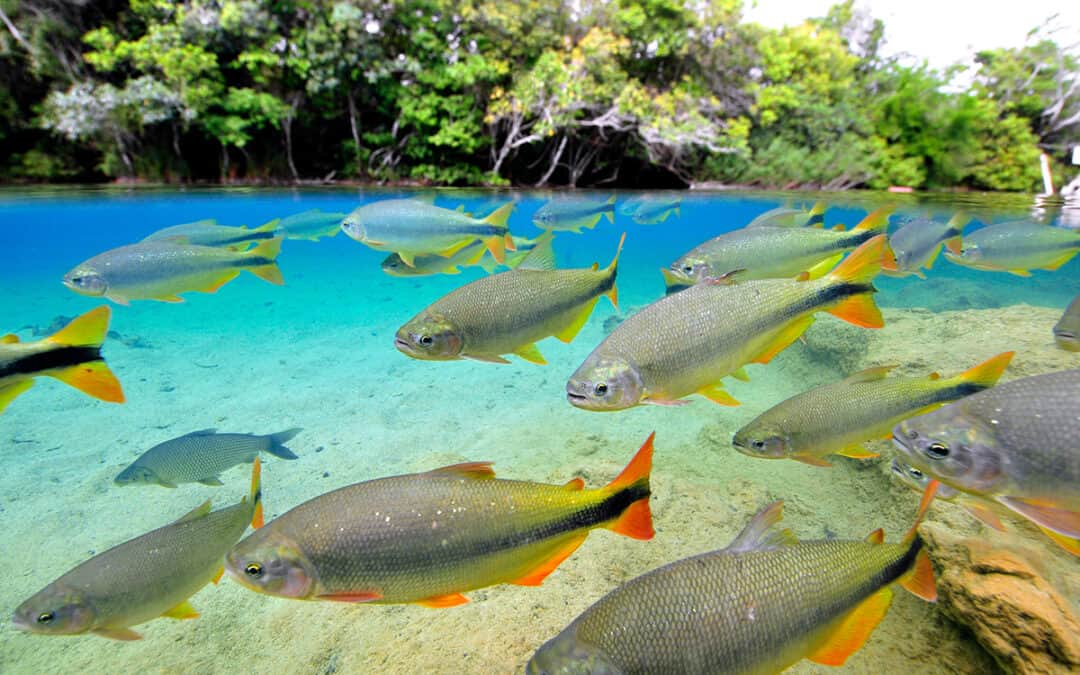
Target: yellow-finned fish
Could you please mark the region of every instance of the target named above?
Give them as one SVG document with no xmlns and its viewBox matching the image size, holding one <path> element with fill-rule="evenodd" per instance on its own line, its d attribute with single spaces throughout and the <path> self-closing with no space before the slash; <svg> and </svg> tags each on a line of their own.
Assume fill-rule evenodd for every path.
<svg viewBox="0 0 1080 675">
<path fill-rule="evenodd" d="M 48 376 L 59 380 L 91 396 L 108 402 L 121 403 L 125 400 L 120 383 L 109 369 L 100 353 L 100 349 L 107 335 L 111 312 L 108 306 L 100 306 L 74 319 L 58 332 L 41 340 L 23 343 L 13 333 L 0 337 L 0 413 L 18 396 L 33 386 L 35 376 Z"/>
<path fill-rule="evenodd" d="M 209 500 L 176 521 L 118 545 L 83 562 L 19 605 L 11 619 L 16 629 L 43 635 L 73 635 L 90 633 L 118 640 L 137 640 L 142 638 L 132 627 L 159 617 L 191 619 L 200 616 L 187 600 L 210 581 L 217 582 L 223 574 L 223 557 L 243 534 L 249 522 L 255 528 L 261 527 L 263 518 L 260 481 L 260 464 L 257 458 L 253 467 L 250 496 L 238 504 L 213 512 Z"/>
<path fill-rule="evenodd" d="M 896 266 L 883 265 L 883 274 L 900 277 L 912 275 L 925 279 L 922 268 L 931 269 L 943 247 L 947 247 L 953 254 L 959 254 L 962 249 L 962 239 L 964 226 L 972 219 L 965 213 L 956 213 L 946 224 L 923 218 L 919 218 L 906 223 L 891 236 L 889 242 L 895 256 Z"/>
<path fill-rule="evenodd" d="M 1062 349 L 1075 352 L 1080 352 L 1080 293 L 1070 304 L 1059 321 L 1053 328 L 1053 332 L 1056 344 Z"/>
<path fill-rule="evenodd" d="M 883 326 L 883 319 L 871 296 L 876 290 L 871 282 L 879 271 L 886 246 L 884 235 L 878 235 L 858 248 L 825 277 L 815 280 L 765 279 L 725 285 L 719 281 L 694 285 L 685 291 L 664 297 L 624 321 L 597 347 L 571 377 L 566 387 L 568 401 L 577 407 L 597 411 L 621 410 L 641 404 L 683 405 L 683 397 L 696 393 L 722 405 L 739 405 L 722 387 L 721 378 L 731 375 L 746 380 L 745 363 L 766 363 L 797 339 L 810 326 L 817 311 L 825 311 L 858 326 L 875 328 Z"/>
<path fill-rule="evenodd" d="M 1006 271 L 1019 276 L 1029 276 L 1032 269 L 1055 271 L 1080 252 L 1080 232 L 1026 221 L 1014 221 L 989 226 L 975 231 L 964 237 L 960 252 L 946 251 L 945 255 L 952 262 L 979 270 Z"/>
<path fill-rule="evenodd" d="M 673 215 L 677 218 L 681 216 L 681 209 L 682 197 L 678 194 L 655 193 L 629 199 L 620 204 L 618 210 L 620 215 L 628 216 L 636 223 L 640 225 L 649 225 L 663 223 Z"/>
<path fill-rule="evenodd" d="M 758 215 L 746 226 L 747 228 L 766 227 L 823 227 L 825 213 L 828 205 L 823 201 L 818 201 L 808 210 L 783 207 L 775 208 Z"/>
<path fill-rule="evenodd" d="M 838 382 L 816 387 L 777 404 L 738 430 L 733 437 L 733 445 L 740 453 L 754 457 L 773 459 L 788 458 L 816 466 L 831 466 L 825 456 L 832 454 L 861 459 L 879 456 L 862 446 L 865 441 L 891 438 L 892 428 L 903 420 L 938 408 L 947 403 L 991 387 L 995 384 L 1015 353 L 1005 352 L 954 377 L 942 379 L 936 372 L 927 377 L 885 377 L 894 366 L 870 368 Z"/>
<path fill-rule="evenodd" d="M 507 203 L 482 219 L 473 218 L 462 210 L 450 210 L 416 199 L 395 199 L 378 201 L 358 207 L 341 222 L 341 229 L 351 238 L 375 250 L 396 252 L 406 264 L 412 266 L 417 255 L 436 254 L 448 257 L 476 240 L 482 240 L 497 262 L 504 263 L 506 250 L 515 248 L 506 223 L 515 206 L 513 202 Z"/>
<path fill-rule="evenodd" d="M 883 530 L 875 530 L 865 541 L 824 540 L 799 542 L 788 529 L 779 530 L 783 502 L 775 502 L 759 512 L 727 548 L 677 561 L 626 582 L 588 608 L 565 629 L 538 649 L 526 668 L 527 675 L 614 674 L 660 674 L 777 673 L 805 658 L 823 665 L 840 666 L 865 643 L 890 607 L 895 583 L 928 602 L 937 598 L 933 571 L 923 543 L 916 530 L 930 499 L 924 497 L 915 524 L 901 543 L 885 543 Z"/>
<path fill-rule="evenodd" d="M 616 277 L 618 257 L 625 239 L 624 233 L 612 263 L 602 271 L 595 264 L 589 269 L 555 270 L 550 247 L 537 247 L 518 268 L 476 280 L 442 297 L 404 325 L 396 332 L 395 347 L 408 356 L 423 360 L 455 360 L 464 358 L 497 363 L 510 363 L 503 355 L 512 353 L 532 363 L 547 364 L 534 343 L 551 335 L 567 343 L 571 342 L 586 322 L 601 295 L 606 295 L 613 304 L 617 303 Z"/>
<path fill-rule="evenodd" d="M 341 223 L 348 214 L 332 212 L 323 212 L 318 209 L 313 209 L 300 213 L 291 215 L 280 220 L 277 227 L 277 233 L 287 239 L 300 239 L 316 241 L 324 237 L 335 237 L 341 229 Z"/>
<path fill-rule="evenodd" d="M 947 486 L 1003 506 L 1035 523 L 1048 535 L 1076 556 L 1080 553 L 1080 368 L 1021 378 L 979 392 L 924 415 L 897 424 L 892 435 L 900 459 Z"/>
<path fill-rule="evenodd" d="M 546 230 L 560 230 L 581 233 L 582 228 L 593 229 L 605 216 L 610 223 L 614 223 L 614 206 L 616 199 L 614 195 L 607 197 L 586 196 L 571 194 L 563 194 L 552 198 L 535 213 L 532 220 L 536 226 Z"/>
<path fill-rule="evenodd" d="M 740 269 L 739 281 L 776 278 L 793 278 L 806 271 L 811 279 L 818 278 L 834 267 L 846 252 L 885 232 L 892 206 L 876 209 L 850 231 L 834 231 L 812 228 L 755 227 L 738 230 L 720 235 L 696 247 L 676 260 L 666 269 L 661 270 L 670 293 L 712 278 L 718 278 Z M 891 265 L 891 254 L 882 262 Z"/>
<path fill-rule="evenodd" d="M 227 247 L 233 250 L 244 250 L 251 244 L 258 241 L 275 238 L 279 220 L 275 219 L 257 228 L 221 226 L 213 220 L 200 221 L 168 227 L 157 231 L 144 238 L 142 242 L 159 241 L 167 241 L 204 246 Z"/>
<path fill-rule="evenodd" d="M 76 293 L 91 296 L 103 296 L 124 306 L 137 299 L 151 299 L 169 302 L 183 302 L 179 294 L 190 291 L 214 292 L 245 270 L 273 284 L 282 285 L 284 281 L 275 260 L 280 250 L 281 237 L 261 241 L 254 249 L 241 252 L 216 247 L 185 244 L 170 240 L 144 242 L 112 249 L 80 264 L 65 275 L 63 283 Z"/>
<path fill-rule="evenodd" d="M 407 265 L 397 253 L 391 253 L 381 264 L 382 271 L 391 276 L 406 277 L 428 276 L 438 274 L 459 274 L 462 267 L 479 266 L 490 274 L 495 272 L 497 263 L 489 256 L 485 256 L 487 249 L 483 242 L 475 241 L 447 257 L 435 254 L 415 256 L 412 266 Z M 510 269 L 516 269 L 527 257 L 536 246 L 550 246 L 553 239 L 553 233 L 547 232 L 533 240 L 522 237 L 512 237 L 516 250 L 506 254 L 504 265 Z"/>
<path fill-rule="evenodd" d="M 464 592 L 501 583 L 536 586 L 572 554 L 594 528 L 602 527 L 635 539 L 650 539 L 653 535 L 649 502 L 653 434 L 628 465 L 607 487 L 585 491 L 581 477 L 560 485 L 496 479 L 490 463 L 478 462 L 450 466 L 423 473 L 383 478 L 350 485 L 310 500 L 290 510 L 236 545 L 226 558 L 226 571 L 244 586 L 266 594 L 298 599 L 372 603 L 417 603 L 431 607 L 449 607 L 467 602 Z"/>
</svg>

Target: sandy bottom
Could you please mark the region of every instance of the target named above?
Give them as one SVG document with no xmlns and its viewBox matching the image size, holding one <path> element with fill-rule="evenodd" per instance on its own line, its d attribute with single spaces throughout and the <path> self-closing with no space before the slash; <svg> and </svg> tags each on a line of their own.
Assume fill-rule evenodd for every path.
<svg viewBox="0 0 1080 675">
<path fill-rule="evenodd" d="M 600 339 L 609 309 L 603 304 L 582 335 L 568 347 L 549 339 L 541 345 L 551 365 L 416 362 L 386 348 L 397 319 L 375 319 L 363 328 L 286 322 L 286 306 L 279 328 L 238 334 L 227 326 L 190 334 L 147 335 L 151 349 L 111 345 L 106 355 L 127 390 L 129 404 L 109 407 L 47 380 L 16 401 L 3 416 L 0 437 L 5 459 L 0 485 L 5 581 L 0 587 L 0 607 L 5 617 L 20 601 L 94 553 L 173 520 L 211 495 L 219 506 L 234 503 L 246 493 L 249 467 L 236 467 L 223 476 L 227 486 L 115 487 L 110 481 L 125 465 L 154 443 L 200 428 L 266 433 L 300 425 L 305 430 L 289 444 L 301 459 L 291 462 L 265 458 L 263 480 L 267 519 L 325 491 L 354 482 L 469 460 L 493 460 L 501 477 L 561 483 L 578 474 L 594 487 L 611 481 L 653 429 L 657 434 L 652 485 L 656 538 L 644 543 L 599 530 L 540 587 L 499 586 L 472 592 L 467 606 L 438 610 L 415 606 L 368 606 L 290 601 L 257 595 L 228 580 L 201 590 L 191 602 L 203 615 L 195 621 L 156 620 L 139 627 L 146 639 L 125 644 L 93 636 L 54 638 L 23 634 L 0 621 L 0 672 L 239 673 L 269 672 L 518 673 L 535 649 L 617 584 L 672 560 L 725 546 L 759 507 L 783 497 L 786 523 L 804 540 L 831 536 L 858 539 L 880 526 L 893 541 L 908 528 L 919 498 L 889 478 L 886 459 L 861 462 L 839 458 L 831 469 L 744 457 L 730 448 L 731 433 L 762 410 L 803 389 L 875 364 L 900 363 L 899 374 L 956 373 L 1004 350 L 1018 350 L 1005 379 L 1079 366 L 1080 356 L 1056 349 L 1049 333 L 1061 310 L 1022 305 L 965 311 L 886 310 L 887 330 L 867 332 L 824 316 L 811 328 L 806 344 L 796 344 L 767 366 L 750 366 L 751 382 L 727 385 L 742 407 L 723 408 L 702 400 L 680 408 L 645 407 L 612 416 L 579 411 L 562 400 L 565 378 Z M 899 591 L 890 613 L 841 673 L 989 673 L 997 667 L 965 632 L 928 604 Z M 1012 530 L 1028 535 L 1023 543 L 1062 579 L 1065 597 L 1080 598 L 1075 562 L 1022 523 L 1009 521 Z M 939 504 L 929 517 L 975 534 L 983 527 L 950 504 Z M 797 673 L 839 672 L 804 661 L 792 670 Z"/>
</svg>

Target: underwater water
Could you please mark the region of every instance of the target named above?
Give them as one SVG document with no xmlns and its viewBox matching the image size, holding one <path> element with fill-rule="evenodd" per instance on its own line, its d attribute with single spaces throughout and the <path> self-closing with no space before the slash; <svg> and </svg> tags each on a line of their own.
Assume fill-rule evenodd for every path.
<svg viewBox="0 0 1080 675">
<path fill-rule="evenodd" d="M 393 347 L 396 329 L 441 296 L 487 273 L 473 266 L 456 275 L 398 278 L 379 268 L 385 256 L 341 234 L 315 241 L 285 239 L 277 261 L 286 284 L 278 287 L 245 272 L 213 293 L 186 293 L 181 304 L 136 299 L 127 307 L 73 293 L 60 283 L 66 272 L 86 259 L 171 225 L 212 218 L 223 224 L 253 226 L 311 209 L 347 213 L 368 202 L 414 195 L 408 191 L 303 190 L 69 190 L 0 193 L 0 263 L 3 285 L 0 333 L 15 333 L 24 342 L 45 337 L 65 321 L 103 304 L 112 304 L 111 333 L 101 351 L 127 397 L 122 406 L 96 400 L 50 378 L 41 378 L 0 415 L 0 519 L 6 575 L 0 590 L 0 617 L 79 562 L 176 519 L 210 498 L 218 509 L 247 496 L 250 468 L 245 463 L 221 474 L 223 485 L 117 486 L 113 477 L 151 446 L 196 430 L 264 434 L 302 427 L 288 445 L 300 458 L 289 461 L 262 454 L 262 491 L 267 522 L 306 500 L 351 483 L 471 461 L 492 461 L 499 477 L 558 484 L 580 475 L 590 489 L 610 483 L 652 431 L 656 433 L 651 487 L 655 538 L 642 542 L 599 529 L 539 586 L 498 585 L 467 592 L 470 603 L 451 608 L 296 601 L 253 593 L 227 577 L 190 598 L 201 617 L 193 621 L 155 620 L 137 627 L 142 641 L 32 635 L 0 619 L 0 672 L 275 672 L 520 673 L 535 650 L 618 584 L 672 561 L 727 546 L 757 510 L 775 499 L 785 500 L 784 524 L 802 539 L 861 539 L 880 526 L 896 541 L 914 520 L 919 495 L 890 477 L 888 441 L 869 444 L 883 456 L 869 461 L 835 457 L 831 468 L 745 457 L 730 445 L 733 432 L 782 399 L 875 365 L 897 364 L 904 375 L 955 374 L 1008 349 L 1018 353 L 1002 380 L 1080 366 L 1080 354 L 1057 349 L 1050 330 L 1080 289 L 1080 259 L 1027 277 L 960 267 L 940 256 L 925 278 L 876 278 L 884 329 L 862 329 L 822 314 L 805 336 L 765 365 L 749 365 L 749 382 L 731 380 L 724 386 L 742 405 L 724 408 L 695 395 L 688 406 L 643 406 L 603 415 L 567 403 L 565 381 L 620 320 L 665 295 L 660 269 L 708 238 L 740 228 L 771 207 L 827 200 L 826 225 L 853 225 L 882 203 L 897 201 L 894 223 L 919 215 L 944 220 L 961 209 L 975 216 L 970 229 L 1022 217 L 1074 227 L 1075 212 L 1022 198 L 721 193 L 618 194 L 613 215 L 578 233 L 558 231 L 553 242 L 559 268 L 607 266 L 626 232 L 617 278 L 619 310 L 604 297 L 573 342 L 540 341 L 546 367 L 510 356 L 508 366 L 463 359 L 443 362 L 410 359 Z M 965 627 L 936 606 L 899 591 L 881 625 L 838 672 L 986 673 L 1000 668 Z M 511 199 L 517 203 L 508 225 L 515 236 L 534 238 L 543 232 L 531 219 L 551 195 L 526 192 L 438 191 L 434 204 L 484 214 Z M 1080 611 L 1080 585 L 1074 559 L 1017 521 L 1010 544 L 1034 550 L 1075 612 Z M 618 210 L 628 198 L 681 200 L 664 221 L 640 225 Z M 988 536 L 989 530 L 952 505 L 937 503 L 928 517 L 967 535 Z M 830 671 L 804 659 L 791 672 Z"/>
</svg>

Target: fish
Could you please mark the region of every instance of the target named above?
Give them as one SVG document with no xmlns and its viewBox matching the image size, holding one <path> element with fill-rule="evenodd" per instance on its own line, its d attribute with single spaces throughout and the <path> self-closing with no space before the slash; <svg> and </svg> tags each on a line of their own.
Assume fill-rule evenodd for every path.
<svg viewBox="0 0 1080 675">
<path fill-rule="evenodd" d="M 605 295 L 617 309 L 617 289 L 615 284 L 618 260 L 625 237 L 624 233 L 612 262 L 607 268 L 555 269 L 550 246 L 538 247 L 515 269 L 478 279 L 447 294 L 411 319 L 396 332 L 394 343 L 397 349 L 408 356 L 422 360 L 456 360 L 465 358 L 494 363 L 510 363 L 503 355 L 514 354 L 527 361 L 541 365 L 547 364 L 535 343 L 551 335 L 569 344 L 583 327 L 600 297 Z"/>
<path fill-rule="evenodd" d="M 33 386 L 35 377 L 48 376 L 59 380 L 91 396 L 107 402 L 122 403 L 126 401 L 120 383 L 106 364 L 100 350 L 108 332 L 111 310 L 106 304 L 91 310 L 74 319 L 54 334 L 43 339 L 24 343 L 13 333 L 0 337 L 0 414 L 18 396 Z"/>
<path fill-rule="evenodd" d="M 227 247 L 233 250 L 243 250 L 256 241 L 275 238 L 279 220 L 276 219 L 256 228 L 232 227 L 217 224 L 213 219 L 172 226 L 159 230 L 144 238 L 141 242 L 162 241 L 172 241 L 180 243 L 203 246 Z"/>
<path fill-rule="evenodd" d="M 922 268 L 931 269 L 943 247 L 947 247 L 953 254 L 960 254 L 962 250 L 962 237 L 964 228 L 971 219 L 969 215 L 957 212 L 946 224 L 923 218 L 915 219 L 904 224 L 890 237 L 890 244 L 896 260 L 896 268 L 884 267 L 883 274 L 900 277 L 912 275 L 925 279 Z"/>
<path fill-rule="evenodd" d="M 323 212 L 318 209 L 312 209 L 300 213 L 291 215 L 280 220 L 277 225 L 277 234 L 287 239 L 300 239 L 316 241 L 324 237 L 335 237 L 341 229 L 341 223 L 348 214 L 333 212 Z"/>
<path fill-rule="evenodd" d="M 196 431 L 158 444 L 148 450 L 123 470 L 113 481 L 118 485 L 152 484 L 175 489 L 178 484 L 196 482 L 213 486 L 221 486 L 220 473 L 238 464 L 251 462 L 264 451 L 282 459 L 291 460 L 299 458 L 284 443 L 296 436 L 303 429 L 295 428 L 268 435 L 217 433 L 216 429 L 211 428 Z"/>
<path fill-rule="evenodd" d="M 222 577 L 224 556 L 242 536 L 249 523 L 257 529 L 264 523 L 259 462 L 256 458 L 253 468 L 250 494 L 239 503 L 214 512 L 208 500 L 176 521 L 122 543 L 81 563 L 20 604 L 13 614 L 11 623 L 19 630 L 42 635 L 76 635 L 89 633 L 116 640 L 129 641 L 143 638 L 132 627 L 159 617 L 178 619 L 197 619 L 199 615 L 188 599 L 211 581 L 215 583 Z"/>
<path fill-rule="evenodd" d="M 751 222 L 747 224 L 745 228 L 768 227 L 822 227 L 824 222 L 824 215 L 827 209 L 827 204 L 821 200 L 814 204 L 810 210 L 789 208 L 785 207 L 775 208 L 758 215 Z"/>
<path fill-rule="evenodd" d="M 813 388 L 775 405 L 741 428 L 734 434 L 733 445 L 740 453 L 753 457 L 773 459 L 788 458 L 816 466 L 831 466 L 825 455 L 835 454 L 860 459 L 877 457 L 878 453 L 867 450 L 862 444 L 866 441 L 891 438 L 893 427 L 904 419 L 936 409 L 949 402 L 994 386 L 1015 353 L 1005 352 L 954 377 L 942 378 L 935 372 L 926 377 L 885 377 L 896 366 L 883 366 L 866 369 L 838 382 Z"/>
<path fill-rule="evenodd" d="M 226 572 L 250 590 L 285 598 L 383 604 L 415 603 L 431 607 L 450 607 L 468 602 L 465 592 L 501 583 L 538 586 L 584 541 L 591 529 L 602 527 L 631 538 L 646 540 L 654 536 L 648 497 L 654 435 L 650 435 L 624 470 L 607 487 L 586 490 L 580 477 L 561 485 L 497 479 L 489 462 L 470 462 L 419 473 L 377 479 L 350 485 L 314 498 L 290 510 L 236 545 L 226 556 Z"/>
<path fill-rule="evenodd" d="M 681 210 L 682 196 L 677 194 L 672 196 L 662 195 L 647 195 L 633 198 L 626 200 L 620 204 L 618 211 L 620 215 L 629 216 L 635 223 L 643 225 L 659 224 L 665 222 L 672 214 L 677 218 L 681 216 Z"/>
<path fill-rule="evenodd" d="M 214 247 L 185 244 L 169 240 L 143 242 L 110 250 L 79 264 L 64 276 L 63 283 L 71 290 L 82 295 L 106 298 L 122 305 L 129 305 L 131 300 L 150 299 L 175 303 L 184 301 L 178 294 L 191 291 L 213 293 L 245 270 L 275 285 L 283 285 L 284 281 L 275 260 L 280 250 L 281 238 L 273 238 L 261 242 L 251 250 L 240 252 Z"/>
<path fill-rule="evenodd" d="M 618 411 L 642 404 L 685 405 L 684 397 L 696 393 L 722 405 L 740 405 L 723 387 L 720 379 L 727 376 L 748 379 L 743 366 L 749 363 L 766 363 L 797 339 L 813 322 L 815 313 L 823 310 L 860 327 L 877 328 L 885 324 L 873 298 L 873 278 L 879 272 L 886 245 L 885 235 L 879 235 L 861 245 L 827 276 L 813 281 L 807 278 L 754 280 L 726 285 L 731 279 L 712 280 L 658 300 L 620 323 L 570 377 L 566 387 L 568 401 L 574 406 L 593 411 Z"/>
<path fill-rule="evenodd" d="M 738 269 L 740 281 L 776 278 L 792 278 L 806 271 L 811 279 L 818 278 L 836 266 L 846 252 L 885 232 L 892 206 L 875 210 L 849 232 L 829 231 L 813 228 L 756 227 L 725 233 L 701 244 L 677 259 L 666 269 L 661 269 L 669 294 L 711 278 L 719 278 Z M 890 265 L 891 255 L 884 262 Z"/>
<path fill-rule="evenodd" d="M 980 270 L 995 271 L 1006 271 L 1018 276 L 1027 277 L 1032 269 L 1055 271 L 1080 252 L 1080 231 L 1072 231 L 1028 221 L 1013 221 L 984 227 L 964 237 L 961 251 L 957 253 L 947 250 L 944 255 L 953 263 Z"/>
<path fill-rule="evenodd" d="M 483 219 L 475 219 L 461 210 L 450 210 L 416 199 L 393 199 L 373 202 L 357 208 L 342 220 L 341 229 L 351 238 L 375 250 L 397 253 L 406 265 L 413 266 L 416 255 L 437 254 L 448 257 L 474 241 L 482 240 L 498 263 L 504 262 L 506 250 L 515 248 L 506 223 L 514 207 L 514 202 L 507 203 Z"/>
<path fill-rule="evenodd" d="M 1080 555 L 1080 405 L 1080 368 L 1020 378 L 967 397 L 932 412 L 903 421 L 894 428 L 893 441 L 900 460 L 920 470 L 942 484 L 991 503 L 997 503 L 1030 521 L 1073 554 Z"/>
<path fill-rule="evenodd" d="M 382 271 L 390 276 L 407 277 L 428 276 L 438 274 L 459 274 L 462 267 L 479 266 L 490 274 L 495 272 L 497 264 L 490 256 L 484 257 L 487 250 L 484 242 L 474 241 L 447 258 L 437 254 L 415 256 L 412 266 L 406 265 L 397 253 L 391 253 L 381 264 Z M 539 245 L 549 245 L 553 238 L 552 233 L 545 233 L 533 241 L 523 237 L 512 237 L 516 251 L 506 253 L 504 265 L 510 269 L 515 269 L 526 259 L 533 248 Z"/>
<path fill-rule="evenodd" d="M 784 502 L 777 501 L 762 509 L 726 548 L 675 561 L 626 582 L 597 601 L 536 651 L 525 668 L 528 675 L 684 673 L 778 673 L 805 658 L 822 665 L 839 666 L 863 646 L 890 607 L 895 583 L 922 599 L 933 603 L 937 597 L 933 572 L 924 543 L 916 531 L 930 499 L 923 499 L 915 525 L 899 543 L 885 543 L 883 530 L 874 531 L 863 541 L 832 539 L 800 542 L 790 530 L 778 528 Z"/>
<path fill-rule="evenodd" d="M 607 197 L 586 197 L 574 195 L 561 195 L 550 200 L 534 213 L 532 220 L 533 224 L 545 230 L 557 230 L 581 233 L 583 228 L 593 229 L 603 217 L 610 223 L 614 223 L 614 206 L 616 199 L 614 195 Z"/>
<path fill-rule="evenodd" d="M 943 500 L 960 505 L 978 520 L 998 531 L 1006 531 L 1005 527 L 992 507 L 982 500 L 954 489 L 945 485 L 938 485 L 935 498 Z M 891 464 L 891 471 L 902 483 L 920 492 L 924 492 L 928 484 L 932 479 L 925 473 L 911 465 L 894 458 Z"/>
<path fill-rule="evenodd" d="M 1080 352 L 1080 293 L 1069 305 L 1061 318 L 1053 328 L 1053 332 L 1056 344 L 1062 349 L 1075 352 Z"/>
</svg>

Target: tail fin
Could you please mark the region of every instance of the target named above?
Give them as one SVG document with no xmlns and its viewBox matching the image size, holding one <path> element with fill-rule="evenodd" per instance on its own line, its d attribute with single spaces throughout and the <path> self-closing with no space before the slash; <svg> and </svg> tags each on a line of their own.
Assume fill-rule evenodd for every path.
<svg viewBox="0 0 1080 675">
<path fill-rule="evenodd" d="M 515 202 L 511 201 L 492 212 L 480 221 L 504 230 L 484 240 L 485 245 L 497 262 L 501 264 L 505 263 L 505 252 L 507 248 L 514 250 L 514 244 L 506 228 L 508 219 L 515 207 Z"/>
<path fill-rule="evenodd" d="M 824 215 L 827 209 L 827 204 L 823 201 L 818 201 L 813 206 L 809 213 L 809 217 L 805 226 L 814 227 L 824 223 Z"/>
<path fill-rule="evenodd" d="M 889 217 L 895 208 L 895 205 L 890 204 L 879 208 L 870 213 L 859 223 L 854 227 L 852 231 L 875 231 L 883 233 L 887 230 Z"/>
<path fill-rule="evenodd" d="M 269 444 L 267 451 L 277 457 L 284 459 L 296 459 L 299 457 L 283 444 L 290 440 L 303 430 L 300 428 L 292 428 L 284 431 L 272 434 L 268 436 Z"/>
<path fill-rule="evenodd" d="M 954 379 L 966 382 L 984 388 L 989 388 L 995 385 L 1015 354 L 1013 350 L 995 356 L 980 364 L 973 367 L 958 375 Z"/>
<path fill-rule="evenodd" d="M 607 268 L 611 275 L 612 279 L 612 285 L 609 291 L 605 294 L 609 299 L 616 310 L 618 310 L 618 298 L 617 287 L 615 283 L 615 278 L 617 274 L 617 265 L 626 237 L 625 231 L 621 236 L 615 256 Z"/>
<path fill-rule="evenodd" d="M 253 510 L 251 524 L 253 528 L 258 529 L 264 526 L 264 518 L 261 487 L 261 463 L 260 458 L 256 456 L 253 465 L 249 498 L 251 501 Z"/>
<path fill-rule="evenodd" d="M 940 484 L 935 480 L 930 480 L 927 485 L 918 509 L 915 522 L 903 540 L 905 544 L 918 548 L 913 564 L 909 571 L 898 579 L 898 583 L 904 588 L 913 594 L 929 602 L 937 602 L 937 593 L 933 569 L 924 544 L 917 531 Z"/>
<path fill-rule="evenodd" d="M 252 249 L 244 253 L 245 257 L 264 259 L 270 262 L 247 268 L 255 275 L 275 285 L 284 285 L 284 280 L 276 263 L 276 259 L 280 252 L 283 237 L 276 237 L 262 242 Z"/>
<path fill-rule="evenodd" d="M 956 231 L 954 235 L 944 240 L 944 245 L 952 254 L 959 255 L 962 251 L 962 241 L 963 231 L 966 226 L 972 219 L 970 215 L 963 212 L 958 212 L 946 223 L 950 232 Z"/>
<path fill-rule="evenodd" d="M 614 206 L 616 202 L 616 195 L 612 194 L 610 198 L 606 200 L 605 204 L 608 208 L 603 211 L 603 216 L 607 218 L 610 224 L 615 222 L 614 213 Z"/>
<path fill-rule="evenodd" d="M 870 328 L 881 328 L 884 324 L 883 318 L 871 295 L 875 290 L 870 282 L 880 272 L 886 244 L 886 236 L 882 233 L 865 242 L 857 248 L 834 269 L 826 278 L 835 283 L 842 284 L 864 284 L 870 287 L 867 292 L 848 296 L 837 305 L 827 311 L 835 316 L 858 326 Z"/>
<path fill-rule="evenodd" d="M 482 222 L 502 228 L 507 226 L 508 219 L 515 207 L 515 202 L 511 201 L 492 212 L 482 220 Z"/>
<path fill-rule="evenodd" d="M 649 481 L 652 464 L 654 433 L 653 431 L 630 462 L 624 469 L 605 489 L 609 494 L 633 490 L 642 495 L 628 506 L 617 519 L 607 525 L 608 529 L 628 537 L 645 540 L 651 539 L 654 535 L 649 499 L 651 493 Z"/>
<path fill-rule="evenodd" d="M 57 379 L 93 397 L 109 402 L 122 403 L 125 399 L 120 383 L 98 354 L 97 359 L 44 373 Z M 67 346 L 99 348 L 106 337 L 111 311 L 108 306 L 101 306 L 76 318 L 61 330 L 46 339 L 46 341 L 58 345 Z"/>
<path fill-rule="evenodd" d="M 280 224 L 280 218 L 276 218 L 256 228 L 251 228 L 250 233 L 276 233 Z"/>
</svg>

